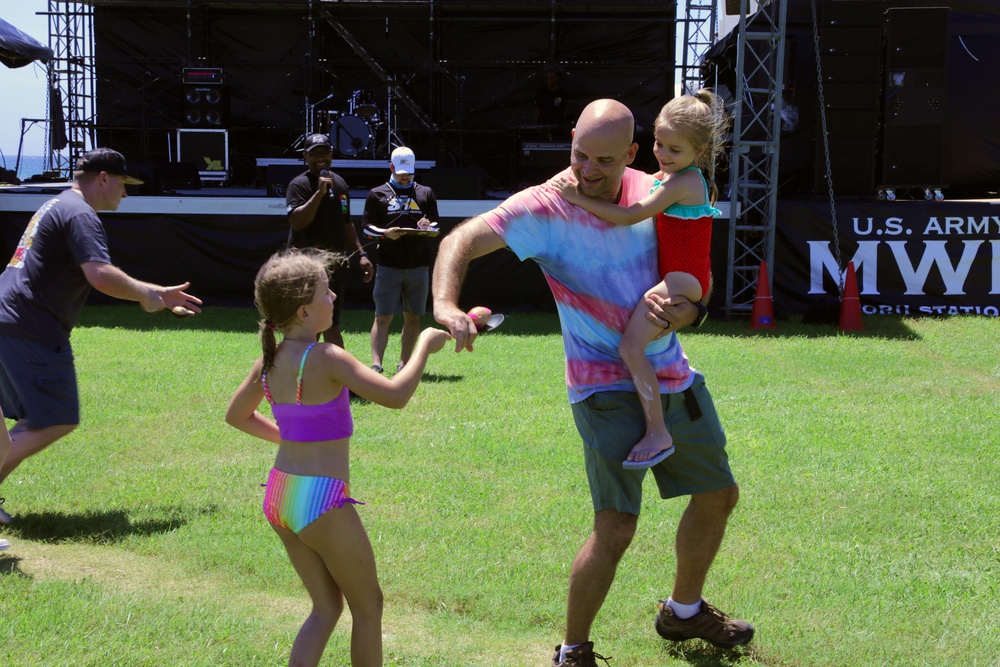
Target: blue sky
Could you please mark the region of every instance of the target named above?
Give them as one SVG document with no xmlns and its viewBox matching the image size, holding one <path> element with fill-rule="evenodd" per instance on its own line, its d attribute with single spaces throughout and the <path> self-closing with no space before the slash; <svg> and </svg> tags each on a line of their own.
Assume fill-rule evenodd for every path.
<svg viewBox="0 0 1000 667">
<path fill-rule="evenodd" d="M 21 118 L 44 118 L 46 113 L 46 74 L 43 66 L 33 64 L 22 68 L 9 69 L 0 64 L 0 147 L 9 167 L 12 167 L 17 154 Z M 46 16 L 36 16 L 34 12 L 47 11 L 47 0 L 4 0 L 0 5 L 0 17 L 44 44 L 48 44 L 48 24 Z M 28 132 L 25 138 L 25 155 L 42 155 L 44 148 L 44 129 L 39 125 Z"/>
</svg>

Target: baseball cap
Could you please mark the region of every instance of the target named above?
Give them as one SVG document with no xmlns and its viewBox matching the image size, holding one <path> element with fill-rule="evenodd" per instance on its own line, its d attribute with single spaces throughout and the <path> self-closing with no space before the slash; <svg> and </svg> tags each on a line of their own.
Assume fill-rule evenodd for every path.
<svg viewBox="0 0 1000 667">
<path fill-rule="evenodd" d="M 398 147 L 391 153 L 391 162 L 394 168 L 395 173 L 404 175 L 414 173 L 415 165 L 415 156 L 412 150 L 406 147 Z"/>
<path fill-rule="evenodd" d="M 81 156 L 78 160 L 76 166 L 76 171 L 99 173 L 103 171 L 109 174 L 124 177 L 125 184 L 132 185 L 143 185 L 144 181 L 129 175 L 127 169 L 125 158 L 121 153 L 107 148 L 97 148 Z"/>
<path fill-rule="evenodd" d="M 305 139 L 303 151 L 307 152 L 316 147 L 321 147 L 332 148 L 329 138 L 323 134 L 312 134 Z"/>
</svg>

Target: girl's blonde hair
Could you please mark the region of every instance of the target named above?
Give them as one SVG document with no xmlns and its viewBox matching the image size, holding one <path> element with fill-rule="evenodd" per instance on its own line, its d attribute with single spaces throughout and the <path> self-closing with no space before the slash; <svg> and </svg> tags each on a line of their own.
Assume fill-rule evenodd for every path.
<svg viewBox="0 0 1000 667">
<path fill-rule="evenodd" d="M 277 346 L 275 329 L 283 329 L 293 323 L 297 315 L 298 308 L 311 302 L 316 292 L 336 263 L 345 261 L 343 256 L 325 250 L 312 248 L 298 249 L 293 248 L 276 253 L 265 262 L 258 271 L 254 284 L 254 302 L 261 316 L 259 325 L 263 357 L 263 370 L 267 371 L 273 364 Z"/>
<path fill-rule="evenodd" d="M 728 129 L 728 121 L 723 100 L 709 89 L 703 89 L 692 95 L 686 95 L 672 99 L 663 107 L 653 123 L 656 128 L 663 127 L 680 133 L 698 150 L 704 148 L 694 163 L 705 175 L 710 187 L 710 200 L 713 205 L 718 196 L 718 189 L 714 181 L 716 161 L 722 153 L 724 136 Z"/>
</svg>

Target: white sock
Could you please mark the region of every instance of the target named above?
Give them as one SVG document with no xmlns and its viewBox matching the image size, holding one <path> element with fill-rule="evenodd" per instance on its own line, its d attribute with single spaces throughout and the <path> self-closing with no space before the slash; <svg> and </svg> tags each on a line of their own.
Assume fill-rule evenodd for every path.
<svg viewBox="0 0 1000 667">
<path fill-rule="evenodd" d="M 701 611 L 701 601 L 691 604 L 686 604 L 678 603 L 668 596 L 667 604 L 674 612 L 675 616 L 681 620 L 685 620 L 691 618 L 696 615 Z"/>
<path fill-rule="evenodd" d="M 567 645 L 565 643 L 561 646 L 559 658 L 559 662 L 563 662 L 565 660 L 567 651 L 571 650 L 578 647 L 583 644 Z"/>
</svg>

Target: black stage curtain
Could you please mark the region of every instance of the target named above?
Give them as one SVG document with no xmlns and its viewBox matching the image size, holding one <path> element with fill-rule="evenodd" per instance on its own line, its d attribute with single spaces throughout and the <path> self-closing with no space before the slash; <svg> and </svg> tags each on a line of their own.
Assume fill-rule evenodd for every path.
<svg viewBox="0 0 1000 667">
<path fill-rule="evenodd" d="M 482 167 L 488 184 L 503 188 L 514 182 L 516 128 L 532 123 L 534 94 L 543 85 L 545 65 L 556 61 L 563 70 L 570 118 L 574 118 L 586 102 L 599 97 L 619 98 L 633 110 L 640 128 L 641 160 L 651 163 L 652 119 L 673 93 L 674 2 L 613 2 L 495 3 L 485 6 L 457 2 L 339 3 L 160 2 L 140 5 L 95 3 L 98 143 L 113 146 L 136 161 L 155 162 L 168 159 L 168 143 L 177 127 L 183 127 L 183 67 L 221 67 L 227 101 L 233 183 L 251 183 L 256 177 L 255 158 L 294 156 L 296 140 L 305 130 L 307 101 L 314 106 L 316 130 L 326 131 L 336 115 L 359 116 L 354 102 L 362 92 L 377 99 L 378 113 L 364 119 L 373 133 L 366 158 L 388 158 L 392 144 L 406 143 L 422 158 L 436 160 L 440 166 Z M 569 141 L 568 131 L 551 141 Z"/>
<path fill-rule="evenodd" d="M 190 215 L 105 213 L 100 214 L 106 230 L 112 261 L 135 278 L 165 285 L 191 281 L 190 291 L 210 305 L 251 307 L 253 303 L 253 283 L 257 270 L 272 253 L 285 247 L 288 229 L 285 216 L 243 215 Z M 522 262 L 508 249 L 474 261 L 470 268 L 462 296 L 462 306 L 487 305 L 492 308 L 554 311 L 554 302 L 539 268 L 532 262 Z M 0 211 L 0 256 L 10 258 L 33 213 Z M 372 284 L 364 284 L 354 259 L 345 298 L 348 307 L 375 309 L 371 294 Z M 121 303 L 92 289 L 90 301 L 94 303 Z M 454 228 L 462 219 L 441 219 L 442 234 Z M 374 244 L 367 248 L 377 262 Z"/>
</svg>

